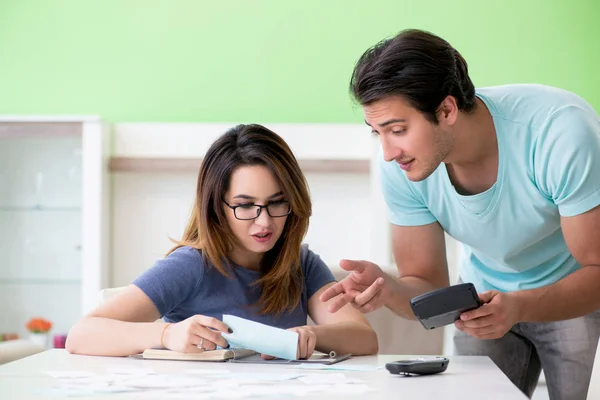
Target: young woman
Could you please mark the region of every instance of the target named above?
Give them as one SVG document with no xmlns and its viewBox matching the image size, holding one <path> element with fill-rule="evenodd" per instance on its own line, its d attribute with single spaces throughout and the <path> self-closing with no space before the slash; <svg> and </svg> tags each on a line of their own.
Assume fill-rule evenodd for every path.
<svg viewBox="0 0 600 400">
<path fill-rule="evenodd" d="M 181 352 L 199 352 L 229 345 L 221 335 L 230 329 L 221 321 L 223 313 L 298 332 L 298 358 L 308 358 L 315 350 L 360 355 L 376 353 L 378 349 L 377 336 L 361 313 L 349 305 L 336 313 L 328 313 L 328 304 L 319 300 L 320 294 L 335 283 L 333 275 L 321 259 L 301 243 L 307 231 L 311 212 L 311 203 L 305 178 L 290 148 L 277 134 L 259 125 L 240 125 L 231 129 L 214 142 L 206 154 L 199 172 L 195 204 L 182 239 L 168 255 L 139 277 L 120 294 L 108 300 L 78 322 L 70 331 L 66 345 L 68 352 L 89 355 L 122 356 L 138 353 L 148 348 L 162 347 Z M 307 315 L 317 324 L 307 326 Z M 154 322 L 160 317 L 165 322 Z"/>
</svg>

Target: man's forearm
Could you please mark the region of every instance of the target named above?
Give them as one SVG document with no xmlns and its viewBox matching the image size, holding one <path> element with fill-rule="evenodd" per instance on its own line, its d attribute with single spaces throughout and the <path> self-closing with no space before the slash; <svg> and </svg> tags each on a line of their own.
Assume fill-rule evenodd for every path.
<svg viewBox="0 0 600 400">
<path fill-rule="evenodd" d="M 600 266 L 586 266 L 551 285 L 535 289 L 513 292 L 514 297 L 518 299 L 520 306 L 519 321 L 528 322 L 545 322 L 563 320 L 579 317 L 595 311 L 600 308 Z"/>
<path fill-rule="evenodd" d="M 397 315 L 407 319 L 416 319 L 410 305 L 410 299 L 421 294 L 437 289 L 434 284 L 424 279 L 412 276 L 408 277 L 396 278 L 389 276 L 386 279 L 389 292 L 385 303 L 387 307 Z"/>
</svg>

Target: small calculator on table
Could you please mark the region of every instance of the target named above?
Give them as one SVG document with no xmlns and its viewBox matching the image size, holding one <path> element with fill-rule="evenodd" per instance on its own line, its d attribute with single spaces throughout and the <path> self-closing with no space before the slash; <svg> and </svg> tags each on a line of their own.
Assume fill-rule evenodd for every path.
<svg viewBox="0 0 600 400">
<path fill-rule="evenodd" d="M 447 368 L 449 363 L 449 359 L 445 357 L 433 356 L 431 357 L 423 357 L 413 358 L 386 363 L 385 367 L 391 374 L 412 375 L 410 374 L 419 375 L 430 375 L 444 372 Z"/>
</svg>

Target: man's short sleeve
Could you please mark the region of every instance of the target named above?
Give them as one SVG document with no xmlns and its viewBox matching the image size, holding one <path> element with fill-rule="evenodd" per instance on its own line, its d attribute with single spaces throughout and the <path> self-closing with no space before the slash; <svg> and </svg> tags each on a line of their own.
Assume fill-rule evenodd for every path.
<svg viewBox="0 0 600 400">
<path fill-rule="evenodd" d="M 425 204 L 415 194 L 410 186 L 410 183 L 404 174 L 394 162 L 385 162 L 380 152 L 378 163 L 383 194 L 388 207 L 389 219 L 392 224 L 402 226 L 415 226 L 426 225 L 435 222 L 436 219 Z"/>
<path fill-rule="evenodd" d="M 330 269 L 319 256 L 310 250 L 307 245 L 303 245 L 301 251 L 301 265 L 304 277 L 305 285 L 306 285 L 307 299 L 310 299 L 317 291 L 330 282 L 335 282 L 335 279 Z"/>
<path fill-rule="evenodd" d="M 181 304 L 191 295 L 195 293 L 202 279 L 204 272 L 204 262 L 200 253 L 198 250 L 190 247 L 180 247 L 163 259 L 157 261 L 153 266 L 132 282 L 132 283 L 140 288 L 154 303 L 160 313 L 161 317 L 169 313 Z"/>
<path fill-rule="evenodd" d="M 536 176 L 536 181 L 541 191 L 557 205 L 560 215 L 565 217 L 578 215 L 587 212 L 600 204 L 600 119 L 594 111 L 575 106 L 566 106 L 553 113 L 549 118 L 535 146 L 534 161 L 534 169 Z"/>
</svg>

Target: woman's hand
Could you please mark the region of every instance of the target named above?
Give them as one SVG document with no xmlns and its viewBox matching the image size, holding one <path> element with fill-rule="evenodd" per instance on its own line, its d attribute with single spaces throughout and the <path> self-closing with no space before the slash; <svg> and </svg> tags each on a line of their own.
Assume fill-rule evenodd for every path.
<svg viewBox="0 0 600 400">
<path fill-rule="evenodd" d="M 310 357 L 314 352 L 316 346 L 317 338 L 316 332 L 314 331 L 314 327 L 306 325 L 308 326 L 304 326 L 289 328 L 288 330 L 298 333 L 298 348 L 296 356 L 296 359 L 306 359 Z M 261 354 L 262 358 L 266 360 L 274 359 L 275 357 L 269 355 Z"/>
<path fill-rule="evenodd" d="M 229 344 L 221 335 L 221 333 L 232 333 L 231 329 L 220 320 L 210 317 L 202 315 L 195 315 L 181 322 L 172 324 L 166 327 L 163 332 L 162 343 L 166 348 L 174 351 L 186 353 L 199 352 L 216 349 L 217 345 L 228 349 Z"/>
</svg>

